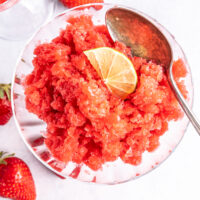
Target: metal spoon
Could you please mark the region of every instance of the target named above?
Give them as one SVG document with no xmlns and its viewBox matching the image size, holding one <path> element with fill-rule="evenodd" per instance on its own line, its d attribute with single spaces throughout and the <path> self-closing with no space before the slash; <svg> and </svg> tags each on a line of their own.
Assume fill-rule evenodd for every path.
<svg viewBox="0 0 200 200">
<path fill-rule="evenodd" d="M 159 64 L 163 64 L 166 68 L 168 76 L 168 80 L 173 91 L 179 103 L 192 124 L 200 136 L 200 124 L 179 90 L 177 86 L 173 77 L 172 71 L 173 57 L 173 52 L 169 43 L 167 39 L 161 31 L 153 24 L 147 19 L 143 16 L 131 10 L 123 8 L 117 7 L 110 9 L 106 12 L 106 24 L 111 37 L 114 41 L 118 41 L 122 42 L 131 48 L 133 55 L 155 61 L 155 62 Z"/>
</svg>

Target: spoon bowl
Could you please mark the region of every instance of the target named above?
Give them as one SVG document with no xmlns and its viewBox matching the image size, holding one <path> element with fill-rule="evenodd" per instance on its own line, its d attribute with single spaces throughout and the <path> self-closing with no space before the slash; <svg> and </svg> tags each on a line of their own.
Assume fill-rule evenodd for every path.
<svg viewBox="0 0 200 200">
<path fill-rule="evenodd" d="M 131 47 L 133 56 L 136 56 L 148 59 L 149 60 L 153 60 L 159 64 L 163 64 L 168 67 L 170 66 L 172 58 L 172 51 L 169 43 L 166 38 L 158 28 L 144 17 L 133 11 L 123 8 L 111 8 L 106 14 L 106 21 L 107 27 L 111 36 L 114 41 L 118 41 L 122 42 L 128 46 Z M 129 28 L 131 24 L 132 29 Z"/>
</svg>

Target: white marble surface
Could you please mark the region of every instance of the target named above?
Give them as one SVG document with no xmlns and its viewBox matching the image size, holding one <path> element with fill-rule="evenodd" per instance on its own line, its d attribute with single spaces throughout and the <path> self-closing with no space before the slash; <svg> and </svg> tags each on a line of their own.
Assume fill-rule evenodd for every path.
<svg viewBox="0 0 200 200">
<path fill-rule="evenodd" d="M 148 174 L 134 181 L 123 184 L 112 186 L 89 184 L 83 183 L 69 179 L 63 180 L 56 176 L 38 162 L 27 149 L 20 137 L 18 133 L 13 119 L 5 126 L 0 127 L 0 150 L 13 152 L 27 162 L 33 174 L 37 189 L 37 200 L 106 200 L 110 199 L 119 200 L 123 199 L 130 200 L 134 199 L 139 200 L 172 200 L 176 199 L 187 200 L 200 200 L 199 186 L 200 174 L 200 138 L 191 125 L 189 127 L 181 143 L 175 151 L 160 167 Z M 200 119 L 200 69 L 199 65 L 200 53 L 200 11 L 199 13 L 200 4 L 199 0 L 139 0 L 105 0 L 105 2 L 118 2 L 125 5 L 133 7 L 142 11 L 157 19 L 162 24 L 172 33 L 183 48 L 187 56 L 192 71 L 194 86 L 194 111 Z M 0 82 L 10 82 L 17 58 L 26 41 L 17 42 L 5 41 L 0 40 Z"/>
</svg>

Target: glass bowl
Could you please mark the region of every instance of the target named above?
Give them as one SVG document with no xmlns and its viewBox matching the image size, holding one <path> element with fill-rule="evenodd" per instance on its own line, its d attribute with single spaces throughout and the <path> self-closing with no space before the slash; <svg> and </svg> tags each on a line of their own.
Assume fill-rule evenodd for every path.
<svg viewBox="0 0 200 200">
<path fill-rule="evenodd" d="M 32 1 L 22 0 L 7 0 L 7 1 L 0 5 L 0 39 L 13 40 L 21 40 L 25 39 L 29 37 L 44 23 L 52 16 L 54 12 L 55 2 L 54 0 L 36 0 Z"/>
<path fill-rule="evenodd" d="M 14 73 L 12 93 L 12 103 L 15 121 L 21 136 L 28 148 L 41 163 L 59 175 L 65 177 L 70 177 L 87 182 L 94 182 L 104 184 L 115 184 L 125 182 L 141 176 L 154 169 L 169 156 L 178 144 L 183 136 L 186 130 L 189 121 L 186 116 L 175 122 L 171 121 L 169 124 L 169 130 L 164 135 L 160 137 L 160 145 L 153 153 L 145 152 L 144 151 L 141 165 L 135 166 L 126 164 L 119 159 L 113 162 L 108 162 L 104 164 L 101 170 L 95 171 L 92 170 L 84 164 L 79 165 L 70 161 L 67 165 L 59 161 L 52 157 L 44 143 L 46 124 L 35 115 L 27 111 L 25 104 L 25 98 L 23 84 L 24 77 L 33 71 L 32 61 L 34 48 L 40 43 L 49 42 L 54 38 L 59 35 L 60 31 L 67 26 L 67 19 L 71 16 L 78 16 L 84 14 L 91 15 L 95 25 L 105 24 L 105 14 L 107 10 L 113 7 L 117 7 L 119 5 L 109 4 L 89 4 L 65 11 L 50 22 L 41 28 L 28 43 L 22 52 L 18 62 Z M 144 16 L 157 26 L 164 34 L 168 39 L 172 47 L 174 55 L 174 60 L 181 58 L 187 67 L 188 73 L 184 80 L 188 90 L 188 101 L 190 105 L 192 105 L 193 97 L 193 89 L 190 69 L 185 56 L 182 50 L 171 34 L 155 20 L 143 13 L 134 9 L 128 8 Z M 99 6 L 97 10 L 95 6 Z"/>
</svg>

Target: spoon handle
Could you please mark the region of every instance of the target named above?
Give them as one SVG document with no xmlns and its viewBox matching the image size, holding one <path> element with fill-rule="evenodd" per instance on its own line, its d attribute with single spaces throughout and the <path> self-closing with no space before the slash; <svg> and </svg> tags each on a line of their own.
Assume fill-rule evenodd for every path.
<svg viewBox="0 0 200 200">
<path fill-rule="evenodd" d="M 200 137 L 200 123 L 197 118 L 193 112 L 190 108 L 188 104 L 178 88 L 175 81 L 173 77 L 172 71 L 172 67 L 170 67 L 169 70 L 169 76 L 170 84 L 178 101 L 188 118 L 198 133 Z"/>
</svg>

